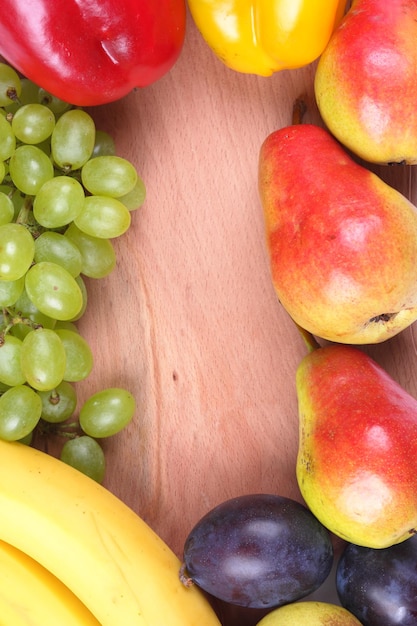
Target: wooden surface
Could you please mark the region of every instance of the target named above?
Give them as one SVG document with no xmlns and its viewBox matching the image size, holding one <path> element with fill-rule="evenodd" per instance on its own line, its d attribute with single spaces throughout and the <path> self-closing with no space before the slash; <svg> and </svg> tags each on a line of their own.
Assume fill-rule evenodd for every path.
<svg viewBox="0 0 417 626">
<path fill-rule="evenodd" d="M 180 554 L 187 533 L 203 514 L 226 498 L 249 492 L 272 492 L 300 499 L 294 473 L 298 434 L 294 373 L 305 350 L 297 330 L 276 299 L 271 283 L 264 240 L 263 221 L 257 190 L 257 162 L 260 145 L 270 132 L 291 122 L 292 102 L 304 92 L 309 106 L 306 121 L 319 122 L 312 95 L 313 66 L 264 78 L 236 74 L 215 59 L 190 20 L 183 53 L 171 73 L 149 88 L 135 92 L 117 103 L 93 110 L 97 126 L 115 136 L 118 153 L 132 160 L 145 181 L 148 196 L 142 209 L 133 214 L 132 228 L 115 243 L 119 263 L 109 278 L 88 282 L 89 307 L 79 326 L 95 353 L 95 367 L 88 380 L 78 385 L 80 398 L 106 386 L 120 385 L 132 390 L 137 400 L 137 413 L 130 427 L 106 444 L 108 466 L 106 485 L 137 512 Z M 417 396 L 415 330 L 411 328 L 386 344 L 365 348 L 411 393 Z M 416 196 L 410 168 L 384 168 L 380 174 L 412 199 Z"/>
</svg>

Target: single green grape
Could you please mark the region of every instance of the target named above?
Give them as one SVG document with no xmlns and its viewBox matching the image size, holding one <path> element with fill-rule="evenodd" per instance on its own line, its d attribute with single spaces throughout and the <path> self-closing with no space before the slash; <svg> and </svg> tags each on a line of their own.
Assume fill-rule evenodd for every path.
<svg viewBox="0 0 417 626">
<path fill-rule="evenodd" d="M 125 205 L 115 198 L 97 195 L 87 196 L 84 203 L 84 207 L 80 214 L 74 219 L 74 223 L 80 230 L 89 235 L 103 239 L 109 239 L 117 237 L 125 233 L 129 228 L 131 221 L 131 215 Z"/>
<path fill-rule="evenodd" d="M 10 195 L 0 191 L 0 225 L 10 223 L 14 218 L 14 205 Z"/>
<path fill-rule="evenodd" d="M 85 163 L 81 170 L 81 180 L 84 186 L 91 194 L 105 196 L 109 196 L 115 198 L 122 196 L 130 192 L 135 186 L 137 179 L 137 173 L 135 167 L 125 158 L 114 155 L 104 155 L 92 158 Z"/>
<path fill-rule="evenodd" d="M 33 202 L 33 210 L 34 216 L 38 223 L 46 228 L 53 229 L 65 226 L 72 222 L 79 214 L 82 210 L 84 205 L 85 195 L 83 187 L 76 179 L 69 176 L 57 176 L 52 179 L 48 180 L 39 190 Z"/>
<path fill-rule="evenodd" d="M 4 116 L 0 116 L 0 160 L 5 161 L 11 157 L 14 152 L 16 148 L 16 139 L 10 123 Z"/>
<path fill-rule="evenodd" d="M 44 183 L 54 177 L 54 170 L 53 165 L 50 159 L 39 147 L 25 144 L 17 147 L 10 158 L 9 167 L 10 176 L 14 185 L 23 193 L 29 195 L 36 195 Z"/>
<path fill-rule="evenodd" d="M 25 277 L 23 276 L 13 281 L 0 280 L 0 307 L 9 307 L 15 304 L 20 297 L 23 292 L 24 288 Z"/>
<path fill-rule="evenodd" d="M 25 385 L 17 385 L 9 389 L 0 396 L 0 439 L 8 441 L 16 441 L 25 437 L 31 433 L 37 425 L 40 418 L 42 407 L 41 401 L 37 393 L 32 389 Z"/>
<path fill-rule="evenodd" d="M 96 438 L 100 438 L 112 436 L 122 430 L 132 420 L 135 410 L 135 400 L 133 396 L 129 391 L 119 388 L 109 388 L 96 393 L 89 397 L 80 409 L 79 420 L 81 428 L 86 434 Z"/>
<path fill-rule="evenodd" d="M 55 332 L 60 338 L 64 346 L 66 357 L 66 367 L 63 378 L 65 381 L 72 382 L 80 381 L 86 378 L 90 373 L 93 367 L 93 354 L 87 342 L 79 333 L 66 329 L 55 329 Z"/>
<path fill-rule="evenodd" d="M 35 249 L 33 237 L 24 225 L 15 223 L 0 224 L 0 280 L 16 280 L 25 275 L 33 261 Z"/>
<path fill-rule="evenodd" d="M 17 139 L 22 142 L 28 144 L 38 144 L 48 139 L 52 133 L 55 123 L 55 116 L 49 108 L 41 104 L 35 103 L 31 103 L 20 107 L 15 113 L 12 119 L 12 129 Z"/>
<path fill-rule="evenodd" d="M 22 341 L 13 335 L 7 334 L 4 338 L 3 342 L 0 346 L 0 382 L 11 387 L 23 384 L 27 381 L 21 366 L 21 359 Z"/>
<path fill-rule="evenodd" d="M 116 151 L 115 144 L 113 137 L 108 133 L 104 131 L 98 129 L 96 130 L 94 147 L 92 157 L 107 155 L 114 155 Z"/>
<path fill-rule="evenodd" d="M 42 261 L 33 265 L 26 274 L 25 281 L 25 288 L 28 296 L 38 310 L 52 318 L 58 320 L 70 320 L 78 314 L 83 304 L 83 298 L 80 288 L 72 275 L 63 267 L 55 263 L 46 261 Z"/>
<path fill-rule="evenodd" d="M 60 338 L 53 330 L 40 328 L 36 330 L 33 330 L 25 336 L 22 343 L 21 362 L 22 369 L 28 383 L 35 389 L 41 391 L 46 391 L 54 389 L 62 382 L 65 371 L 66 363 L 66 356 L 64 347 Z"/>
<path fill-rule="evenodd" d="M 81 253 L 75 244 L 67 237 L 62 234 L 52 231 L 44 231 L 35 241 L 35 249 L 34 260 L 37 264 L 43 261 L 48 261 L 64 267 L 74 278 L 80 274 L 82 266 L 82 258 Z"/>
<path fill-rule="evenodd" d="M 11 104 L 19 99 L 21 93 L 22 87 L 20 78 L 16 71 L 12 67 L 5 63 L 0 63 L 0 106 L 6 106 Z"/>
<path fill-rule="evenodd" d="M 72 109 L 63 113 L 57 121 L 51 136 L 51 151 L 52 157 L 57 166 L 65 172 L 79 169 L 86 163 L 91 156 L 94 148 L 95 138 L 95 126 L 93 118 L 85 111 L 81 109 Z"/>
<path fill-rule="evenodd" d="M 89 436 L 86 435 L 70 439 L 65 443 L 61 451 L 60 458 L 62 461 L 88 476 L 97 482 L 102 484 L 105 473 L 105 455 L 99 443 Z"/>
<path fill-rule="evenodd" d="M 80 250 L 82 257 L 82 269 L 81 273 L 90 278 L 102 278 L 110 274 L 116 264 L 116 256 L 111 241 L 92 236 L 83 232 L 73 223 L 71 223 L 64 234 L 71 239 Z"/>
<path fill-rule="evenodd" d="M 0 161 L 0 183 L 2 183 L 5 177 L 6 173 L 6 165 L 4 161 Z"/>
<path fill-rule="evenodd" d="M 77 402 L 77 394 L 73 385 L 66 381 L 62 381 L 55 389 L 44 391 L 38 391 L 38 395 L 40 396 L 42 403 L 42 409 L 41 418 L 48 423 L 62 423 L 72 416 L 76 408 Z"/>
</svg>

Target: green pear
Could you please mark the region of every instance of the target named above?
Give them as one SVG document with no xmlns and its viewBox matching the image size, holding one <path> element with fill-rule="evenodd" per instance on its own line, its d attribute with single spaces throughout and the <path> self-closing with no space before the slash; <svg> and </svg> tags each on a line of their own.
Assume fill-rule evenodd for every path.
<svg viewBox="0 0 417 626">
<path fill-rule="evenodd" d="M 361 623 L 348 611 L 340 606 L 324 602 L 305 601 L 286 605 L 274 610 L 268 614 L 258 622 L 257 626 L 361 626 Z"/>
<path fill-rule="evenodd" d="M 350 344 L 368 344 L 381 342 L 397 334 L 417 319 L 417 209 L 409 200 L 369 170 L 353 160 L 328 131 L 312 124 L 294 124 L 271 133 L 262 144 L 259 156 L 259 194 L 265 217 L 266 239 L 271 268 L 272 279 L 279 301 L 295 322 L 315 335 L 331 341 Z"/>
<path fill-rule="evenodd" d="M 314 89 L 318 108 L 325 123 L 334 136 L 352 151 L 367 161 L 380 164 L 395 163 L 417 164 L 417 119 L 416 96 L 417 70 L 417 2 L 413 0 L 353 0 L 351 7 L 330 40 L 319 61 L 316 72 Z"/>
<path fill-rule="evenodd" d="M 385 548 L 405 540 L 417 532 L 417 400 L 410 395 L 371 358 L 357 347 L 334 344 L 312 350 L 301 362 L 296 372 L 296 382 L 299 416 L 299 444 L 296 468 L 298 484 L 303 498 L 314 515 L 334 534 L 351 543 L 372 548 Z"/>
</svg>

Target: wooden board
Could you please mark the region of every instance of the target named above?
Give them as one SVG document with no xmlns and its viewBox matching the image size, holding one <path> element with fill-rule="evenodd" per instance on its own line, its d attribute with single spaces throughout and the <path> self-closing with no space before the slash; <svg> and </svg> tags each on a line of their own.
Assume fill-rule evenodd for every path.
<svg viewBox="0 0 417 626">
<path fill-rule="evenodd" d="M 290 123 L 293 100 L 304 93 L 309 107 L 305 120 L 320 123 L 311 93 L 315 64 L 300 70 L 280 73 L 270 78 L 242 75 L 229 70 L 213 55 L 189 19 L 185 45 L 180 59 L 171 72 L 152 87 L 136 91 L 117 103 L 92 110 L 98 127 L 115 136 L 118 153 L 132 160 L 145 181 L 148 196 L 142 209 L 134 213 L 131 230 L 115 242 L 118 266 L 108 278 L 88 281 L 89 306 L 79 325 L 95 354 L 95 367 L 88 380 L 78 385 L 80 399 L 109 385 L 130 388 L 137 400 L 137 416 L 128 428 L 106 444 L 108 466 L 106 485 L 138 513 L 181 555 L 183 542 L 190 529 L 205 512 L 226 498 L 250 492 L 272 492 L 300 499 L 294 473 L 298 434 L 294 373 L 305 349 L 299 333 L 277 300 L 271 284 L 257 185 L 258 154 L 261 143 L 271 131 Z M 411 328 L 386 344 L 370 347 L 369 351 L 410 393 L 417 395 L 415 328 Z M 382 168 L 380 174 L 411 198 L 416 198 L 415 177 L 409 167 Z"/>
</svg>

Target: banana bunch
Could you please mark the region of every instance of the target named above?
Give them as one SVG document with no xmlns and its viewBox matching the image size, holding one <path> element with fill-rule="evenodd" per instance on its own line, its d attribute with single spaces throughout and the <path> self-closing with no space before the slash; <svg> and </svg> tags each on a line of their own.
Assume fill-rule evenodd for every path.
<svg viewBox="0 0 417 626">
<path fill-rule="evenodd" d="M 198 587 L 186 588 L 179 579 L 180 561 L 156 533 L 124 503 L 102 486 L 68 465 L 42 452 L 16 442 L 0 442 L 0 624 L 7 626 L 120 626 L 220 626 L 218 619 Z"/>
</svg>

